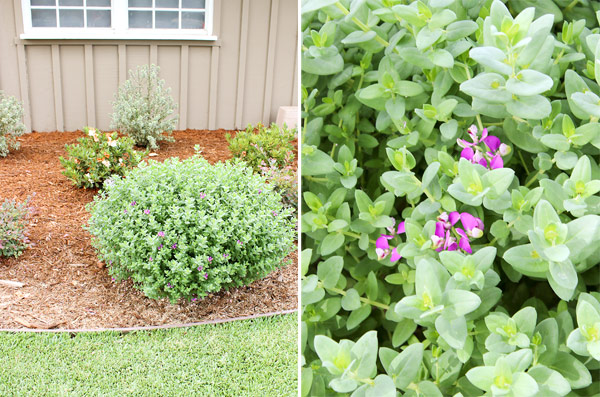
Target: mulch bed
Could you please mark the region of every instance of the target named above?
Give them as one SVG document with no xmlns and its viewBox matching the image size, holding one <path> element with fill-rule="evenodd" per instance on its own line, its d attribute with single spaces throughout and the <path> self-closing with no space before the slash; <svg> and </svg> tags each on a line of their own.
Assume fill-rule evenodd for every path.
<svg viewBox="0 0 600 397">
<path fill-rule="evenodd" d="M 113 283 L 105 265 L 99 262 L 90 243 L 91 235 L 82 228 L 89 216 L 84 206 L 93 199 L 97 191 L 76 188 L 62 173 L 59 156 L 66 156 L 64 145 L 74 143 L 83 132 L 71 132 L 32 133 L 19 138 L 22 148 L 0 159 L 0 202 L 7 198 L 15 198 L 21 201 L 33 194 L 34 213 L 29 225 L 29 236 L 34 245 L 17 258 L 0 258 L 0 280 L 18 281 L 25 284 L 21 289 L 0 284 L 0 328 L 102 328 L 176 324 L 244 316 L 297 308 L 297 251 L 287 257 L 292 263 L 247 286 L 211 295 L 196 302 L 181 301 L 173 306 L 167 299 L 155 300 L 147 298 L 129 282 Z M 185 130 L 174 132 L 175 143 L 162 143 L 153 160 L 161 161 L 170 157 L 187 158 L 194 154 L 194 145 L 200 145 L 204 157 L 212 163 L 231 157 L 225 135 L 228 131 Z"/>
</svg>

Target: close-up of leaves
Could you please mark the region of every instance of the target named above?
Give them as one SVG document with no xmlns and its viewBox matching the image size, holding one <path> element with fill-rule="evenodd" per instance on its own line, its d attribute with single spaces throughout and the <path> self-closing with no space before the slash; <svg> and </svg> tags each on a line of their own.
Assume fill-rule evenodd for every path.
<svg viewBox="0 0 600 397">
<path fill-rule="evenodd" d="M 301 396 L 316 396 L 595 396 L 600 395 L 600 144 L 600 3 L 595 1 L 531 0 L 303 0 L 301 4 L 301 140 Z"/>
</svg>

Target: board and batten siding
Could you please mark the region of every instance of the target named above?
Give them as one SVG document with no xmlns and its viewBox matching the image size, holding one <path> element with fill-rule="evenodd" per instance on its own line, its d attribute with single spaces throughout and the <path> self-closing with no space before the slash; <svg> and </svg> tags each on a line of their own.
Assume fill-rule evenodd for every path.
<svg viewBox="0 0 600 397">
<path fill-rule="evenodd" d="M 0 90 L 18 98 L 24 103 L 26 128 L 30 131 L 68 131 L 80 129 L 87 125 L 107 130 L 110 125 L 113 100 L 119 85 L 127 79 L 128 71 L 142 64 L 154 63 L 160 66 L 160 75 L 171 89 L 171 95 L 178 104 L 179 120 L 178 129 L 239 129 L 258 122 L 269 123 L 275 120 L 279 106 L 298 105 L 298 57 L 297 0 L 215 0 L 213 35 L 219 36 L 217 41 L 131 40 L 22 40 L 18 37 L 23 31 L 21 0 L 1 0 L 0 5 Z"/>
</svg>

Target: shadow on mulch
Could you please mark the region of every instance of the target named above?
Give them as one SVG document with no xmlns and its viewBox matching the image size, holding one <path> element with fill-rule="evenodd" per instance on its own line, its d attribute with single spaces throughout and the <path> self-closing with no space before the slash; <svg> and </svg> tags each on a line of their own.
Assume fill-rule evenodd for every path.
<svg viewBox="0 0 600 397">
<path fill-rule="evenodd" d="M 83 132 L 30 133 L 20 138 L 21 148 L 0 159 L 0 199 L 15 198 L 21 201 L 35 193 L 32 204 L 36 209 L 29 226 L 30 239 L 35 245 L 27 250 L 18 258 L 0 258 L 0 280 L 10 280 L 25 283 L 21 289 L 0 285 L 0 328 L 100 328 L 176 324 L 244 316 L 297 308 L 297 251 L 292 252 L 287 258 L 292 263 L 247 286 L 215 294 L 193 303 L 183 301 L 172 306 L 166 299 L 154 300 L 147 298 L 129 282 L 113 283 L 104 264 L 99 262 L 90 243 L 90 234 L 82 228 L 89 216 L 84 206 L 92 200 L 97 191 L 75 188 L 61 172 L 59 156 L 65 156 L 64 145 L 74 143 Z M 187 158 L 194 154 L 194 145 L 199 144 L 204 157 L 212 163 L 230 158 L 225 133 L 234 131 L 185 130 L 174 132 L 175 143 L 162 143 L 153 160 L 161 161 L 170 157 Z"/>
</svg>

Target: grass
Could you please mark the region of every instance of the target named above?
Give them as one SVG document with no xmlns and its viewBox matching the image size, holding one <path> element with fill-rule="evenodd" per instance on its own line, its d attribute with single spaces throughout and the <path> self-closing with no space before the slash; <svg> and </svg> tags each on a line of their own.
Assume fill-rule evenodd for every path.
<svg viewBox="0 0 600 397">
<path fill-rule="evenodd" d="M 104 332 L 72 335 L 66 334 L 38 334 L 0 333 L 0 396 L 38 395 L 51 396 L 157 396 L 297 396 L 297 314 L 288 315 L 177 329 L 126 333 Z"/>
</svg>

